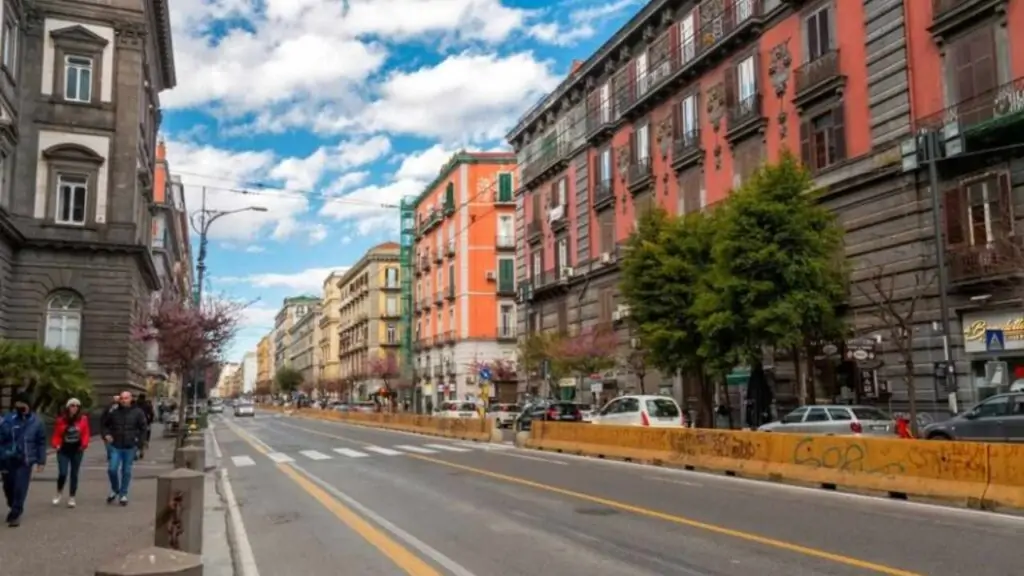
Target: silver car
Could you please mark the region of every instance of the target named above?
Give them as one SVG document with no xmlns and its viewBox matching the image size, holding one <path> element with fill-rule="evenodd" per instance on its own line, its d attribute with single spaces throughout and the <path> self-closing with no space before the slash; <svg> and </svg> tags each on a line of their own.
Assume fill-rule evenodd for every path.
<svg viewBox="0 0 1024 576">
<path fill-rule="evenodd" d="M 769 423 L 759 427 L 758 431 L 809 434 L 840 435 L 865 435 L 894 436 L 896 432 L 896 424 L 893 418 L 875 407 L 855 405 L 815 405 L 799 407 L 783 417 L 780 421 Z"/>
<path fill-rule="evenodd" d="M 959 440 L 989 442 L 1024 442 L 1024 393 L 1013 392 L 991 396 L 967 411 L 942 422 L 938 422 L 927 425 L 921 432 L 921 436 L 927 439 L 944 440 Z"/>
</svg>

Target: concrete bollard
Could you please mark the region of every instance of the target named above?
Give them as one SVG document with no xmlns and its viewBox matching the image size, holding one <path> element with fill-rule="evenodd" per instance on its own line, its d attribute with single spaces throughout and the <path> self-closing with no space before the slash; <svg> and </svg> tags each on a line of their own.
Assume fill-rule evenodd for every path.
<svg viewBox="0 0 1024 576">
<path fill-rule="evenodd" d="M 198 555 L 202 553 L 204 498 L 204 474 L 194 470 L 178 468 L 157 478 L 157 490 L 154 533 L 154 546 L 178 550 Z"/>
<path fill-rule="evenodd" d="M 94 572 L 95 576 L 203 576 L 203 562 L 199 555 L 156 547 L 152 547 L 133 552 L 121 558 L 109 562 L 99 568 Z"/>
<path fill-rule="evenodd" d="M 489 442 L 501 444 L 504 440 L 502 429 L 497 426 L 495 421 L 491 426 L 490 431 L 490 437 Z"/>
<path fill-rule="evenodd" d="M 517 448 L 522 448 L 526 447 L 526 443 L 530 436 L 530 432 L 526 431 L 520 431 L 515 433 L 514 444 Z"/>
<path fill-rule="evenodd" d="M 184 446 L 175 450 L 174 455 L 174 464 L 175 468 L 185 468 L 197 471 L 203 471 L 205 467 L 205 448 L 197 446 Z"/>
<path fill-rule="evenodd" d="M 194 432 L 185 438 L 184 446 L 188 446 L 205 447 L 205 436 L 200 432 Z"/>
</svg>

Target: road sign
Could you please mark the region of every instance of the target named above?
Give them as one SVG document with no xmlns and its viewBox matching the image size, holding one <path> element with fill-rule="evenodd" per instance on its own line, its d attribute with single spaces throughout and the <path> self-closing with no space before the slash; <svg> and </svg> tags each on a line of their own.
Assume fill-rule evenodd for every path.
<svg viewBox="0 0 1024 576">
<path fill-rule="evenodd" d="M 986 350 L 992 352 L 1002 352 L 1005 348 L 1005 336 L 1003 330 L 997 329 L 989 329 L 985 331 L 985 336 Z"/>
<path fill-rule="evenodd" d="M 484 367 L 479 370 L 479 378 L 484 381 L 489 381 L 492 379 L 492 375 L 491 371 L 489 367 Z"/>
</svg>

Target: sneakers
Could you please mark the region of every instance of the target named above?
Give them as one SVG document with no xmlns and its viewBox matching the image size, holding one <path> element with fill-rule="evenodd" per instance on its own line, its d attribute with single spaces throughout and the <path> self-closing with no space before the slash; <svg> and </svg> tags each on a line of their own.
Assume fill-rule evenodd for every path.
<svg viewBox="0 0 1024 576">
<path fill-rule="evenodd" d="M 129 501 L 127 496 L 126 495 L 122 495 L 119 499 L 119 504 L 122 506 L 127 506 L 127 505 Z"/>
<path fill-rule="evenodd" d="M 20 525 L 20 518 L 13 518 L 8 521 L 8 527 L 13 528 L 19 527 Z"/>
<path fill-rule="evenodd" d="M 117 493 L 115 492 L 111 492 L 108 496 L 106 500 L 107 504 L 113 503 L 118 497 Z"/>
<path fill-rule="evenodd" d="M 67 508 L 68 508 L 72 509 L 76 507 L 76 501 L 74 497 L 72 497 L 68 499 L 67 504 Z"/>
<path fill-rule="evenodd" d="M 53 498 L 52 503 L 54 506 L 58 506 L 61 502 L 62 501 L 62 497 L 61 493 L 57 493 L 57 495 Z"/>
</svg>

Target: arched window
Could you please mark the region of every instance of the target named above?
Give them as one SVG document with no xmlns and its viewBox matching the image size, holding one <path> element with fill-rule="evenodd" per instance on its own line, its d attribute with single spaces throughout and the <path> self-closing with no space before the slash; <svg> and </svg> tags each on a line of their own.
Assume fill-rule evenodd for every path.
<svg viewBox="0 0 1024 576">
<path fill-rule="evenodd" d="M 62 349 L 74 357 L 79 357 L 82 315 L 82 301 L 73 294 L 65 292 L 54 294 L 47 302 L 46 319 L 46 329 L 44 345 L 49 348 Z"/>
</svg>

